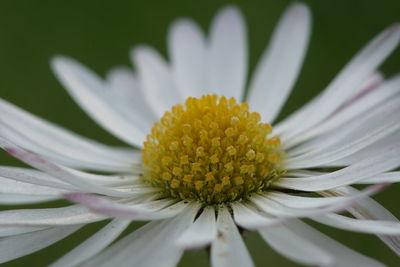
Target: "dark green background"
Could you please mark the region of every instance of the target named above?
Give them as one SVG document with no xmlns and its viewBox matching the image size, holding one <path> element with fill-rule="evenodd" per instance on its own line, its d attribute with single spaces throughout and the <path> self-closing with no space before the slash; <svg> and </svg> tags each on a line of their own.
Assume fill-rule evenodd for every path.
<svg viewBox="0 0 400 267">
<path fill-rule="evenodd" d="M 176 0 L 170 1 L 44 1 L 0 1 L 0 96 L 36 114 L 74 130 L 79 133 L 110 144 L 120 144 L 120 142 L 108 134 L 88 118 L 67 95 L 50 71 L 48 62 L 53 55 L 64 54 L 77 59 L 103 75 L 107 70 L 116 65 L 129 65 L 128 51 L 134 45 L 144 43 L 154 46 L 165 54 L 166 48 L 166 32 L 171 22 L 176 18 L 182 16 L 193 17 L 206 30 L 214 14 L 219 8 L 228 3 L 234 3 L 240 7 L 244 14 L 248 24 L 250 44 L 250 65 L 252 69 L 268 41 L 274 25 L 285 8 L 291 1 L 264 1 L 217 1 L 213 0 L 193 1 Z M 358 0 L 342 0 L 332 1 L 310 0 L 305 2 L 309 4 L 314 16 L 314 25 L 310 48 L 301 77 L 285 109 L 285 114 L 299 107 L 324 87 L 359 48 L 380 31 L 391 23 L 400 20 L 400 1 Z M 398 266 L 400 260 L 374 236 L 347 232 L 324 227 L 319 227 L 331 236 L 359 251 L 376 258 L 391 266 Z M 45 250 L 8 263 L 3 266 L 45 266 L 77 244 L 97 228 L 92 226 Z M 272 251 L 254 232 L 245 235 L 246 242 L 258 266 L 297 266 Z M 394 185 L 376 198 L 400 218 L 398 185 Z M 208 266 L 207 253 L 200 251 L 185 254 L 181 266 Z M 386 75 L 391 75 L 400 71 L 400 53 L 398 49 L 382 68 Z M 0 165 L 16 165 L 20 163 L 0 152 Z"/>
</svg>

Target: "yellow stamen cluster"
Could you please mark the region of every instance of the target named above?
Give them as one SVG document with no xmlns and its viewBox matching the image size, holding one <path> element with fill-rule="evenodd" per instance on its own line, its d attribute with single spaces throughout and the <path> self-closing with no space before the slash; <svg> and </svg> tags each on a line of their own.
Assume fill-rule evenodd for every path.
<svg viewBox="0 0 400 267">
<path fill-rule="evenodd" d="M 162 189 L 161 191 L 167 196 L 182 199 L 196 199 L 209 204 L 223 203 L 245 198 L 250 194 L 264 190 L 269 187 L 270 183 L 282 174 L 281 163 L 282 152 L 280 148 L 280 139 L 276 137 L 266 138 L 272 131 L 271 125 L 260 122 L 260 114 L 250 111 L 247 103 L 238 104 L 234 98 L 219 97 L 215 95 L 208 95 L 200 98 L 188 98 L 184 105 L 175 105 L 170 112 L 166 112 L 159 122 L 155 123 L 142 148 L 143 166 L 143 178 L 145 182 Z"/>
</svg>

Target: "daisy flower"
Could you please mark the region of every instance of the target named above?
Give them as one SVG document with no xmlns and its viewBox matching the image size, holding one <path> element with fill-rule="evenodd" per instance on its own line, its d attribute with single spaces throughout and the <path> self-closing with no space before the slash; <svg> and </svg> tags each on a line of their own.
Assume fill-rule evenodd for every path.
<svg viewBox="0 0 400 267">
<path fill-rule="evenodd" d="M 376 235 L 396 253 L 400 254 L 400 223 L 390 212 L 369 197 L 392 183 L 400 181 L 400 173 L 396 170 L 400 165 L 400 76 L 384 79 L 377 68 L 399 44 L 400 27 L 397 23 L 387 28 L 357 53 L 326 88 L 306 105 L 282 121 L 274 123 L 296 80 L 304 58 L 310 35 L 310 12 L 304 4 L 295 3 L 285 11 L 247 86 L 248 61 L 246 27 L 239 9 L 231 6 L 222 9 L 215 17 L 208 37 L 189 19 L 177 20 L 171 27 L 168 36 L 169 62 L 165 61 L 155 50 L 146 46 L 137 47 L 131 52 L 135 71 L 123 68 L 113 69 L 105 80 L 70 58 L 56 56 L 51 64 L 57 77 L 77 103 L 100 125 L 127 144 L 126 148 L 108 146 L 78 135 L 26 112 L 4 100 L 0 100 L 0 145 L 5 151 L 34 168 L 0 167 L 0 201 L 4 204 L 37 203 L 66 198 L 75 204 L 57 208 L 8 210 L 0 212 L 0 262 L 6 262 L 42 249 L 94 222 L 108 220 L 104 227 L 55 262 L 51 266 L 176 266 L 186 249 L 209 248 L 211 266 L 254 266 L 242 237 L 242 231 L 257 231 L 272 248 L 295 262 L 316 266 L 382 266 L 380 262 L 355 252 L 301 221 L 304 217 L 337 228 Z M 118 239 L 132 221 L 151 221 L 142 227 Z M 371 184 L 362 190 L 354 189 L 354 184 Z"/>
</svg>

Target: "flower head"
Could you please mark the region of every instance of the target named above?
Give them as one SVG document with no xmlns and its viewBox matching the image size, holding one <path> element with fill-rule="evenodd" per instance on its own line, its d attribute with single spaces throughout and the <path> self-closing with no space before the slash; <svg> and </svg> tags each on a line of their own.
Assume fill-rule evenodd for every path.
<svg viewBox="0 0 400 267">
<path fill-rule="evenodd" d="M 142 151 L 143 165 L 143 182 L 162 189 L 164 196 L 180 199 L 195 200 L 209 204 L 216 204 L 230 202 L 248 198 L 251 194 L 264 191 L 282 173 L 281 160 L 282 151 L 277 143 L 277 137 L 267 138 L 273 128 L 268 124 L 260 122 L 260 114 L 249 112 L 247 103 L 238 104 L 234 98 L 219 97 L 215 95 L 209 95 L 199 98 L 188 98 L 184 105 L 176 105 L 161 118 L 160 122 L 155 123 L 150 134 L 148 135 Z"/>
<path fill-rule="evenodd" d="M 157 52 L 147 47 L 138 47 L 132 52 L 137 73 L 124 69 L 115 69 L 105 82 L 76 61 L 58 56 L 51 62 L 55 73 L 71 95 L 94 120 L 133 148 L 129 149 L 107 146 L 80 136 L 34 116 L 0 99 L 0 146 L 8 153 L 35 168 L 0 167 L 0 181 L 8 203 L 33 203 L 65 198 L 77 204 L 59 208 L 0 211 L 0 262 L 5 262 L 42 249 L 79 230 L 83 225 L 97 221 L 110 220 L 103 228 L 56 262 L 52 266 L 176 266 L 184 250 L 210 247 L 211 266 L 254 266 L 241 236 L 242 231 L 258 231 L 271 247 L 292 260 L 307 265 L 330 266 L 381 266 L 377 261 L 353 251 L 314 229 L 299 219 L 309 218 L 320 223 L 347 230 L 377 234 L 395 253 L 400 254 L 400 223 L 392 214 L 368 197 L 394 182 L 399 182 L 400 150 L 399 136 L 400 132 L 400 80 L 398 76 L 385 80 L 376 69 L 399 44 L 400 26 L 395 24 L 377 36 L 358 53 L 319 96 L 284 120 L 275 124 L 276 118 L 285 102 L 298 75 L 309 39 L 310 15 L 306 5 L 297 3 L 290 6 L 277 26 L 270 45 L 262 57 L 249 83 L 248 96 L 244 98 L 247 68 L 246 32 L 241 13 L 234 7 L 224 8 L 216 17 L 211 28 L 210 38 L 206 39 L 197 25 L 189 20 L 180 20 L 172 25 L 169 37 L 171 62 L 165 62 Z M 115 242 L 132 221 L 152 221 L 144 226 Z M 353 189 L 352 184 L 373 184 L 362 190 Z M 347 210 L 352 216 L 342 215 Z"/>
</svg>

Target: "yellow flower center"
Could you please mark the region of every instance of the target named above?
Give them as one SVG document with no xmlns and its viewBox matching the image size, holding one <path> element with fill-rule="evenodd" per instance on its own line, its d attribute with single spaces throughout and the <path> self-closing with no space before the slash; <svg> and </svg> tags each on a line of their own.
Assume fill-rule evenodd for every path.
<svg viewBox="0 0 400 267">
<path fill-rule="evenodd" d="M 207 95 L 200 98 L 188 98 L 184 105 L 175 105 L 170 112 L 166 112 L 159 122 L 155 123 L 142 148 L 143 166 L 143 178 L 146 183 L 159 188 L 165 196 L 181 199 L 196 199 L 209 204 L 214 204 L 233 201 L 247 198 L 250 194 L 266 190 L 272 182 L 282 174 L 281 160 L 283 153 L 280 147 L 280 139 L 276 137 L 267 137 L 273 129 L 270 124 L 260 122 L 260 114 L 250 111 L 247 103 L 238 104 L 234 98 L 219 97 L 215 95 Z"/>
</svg>

